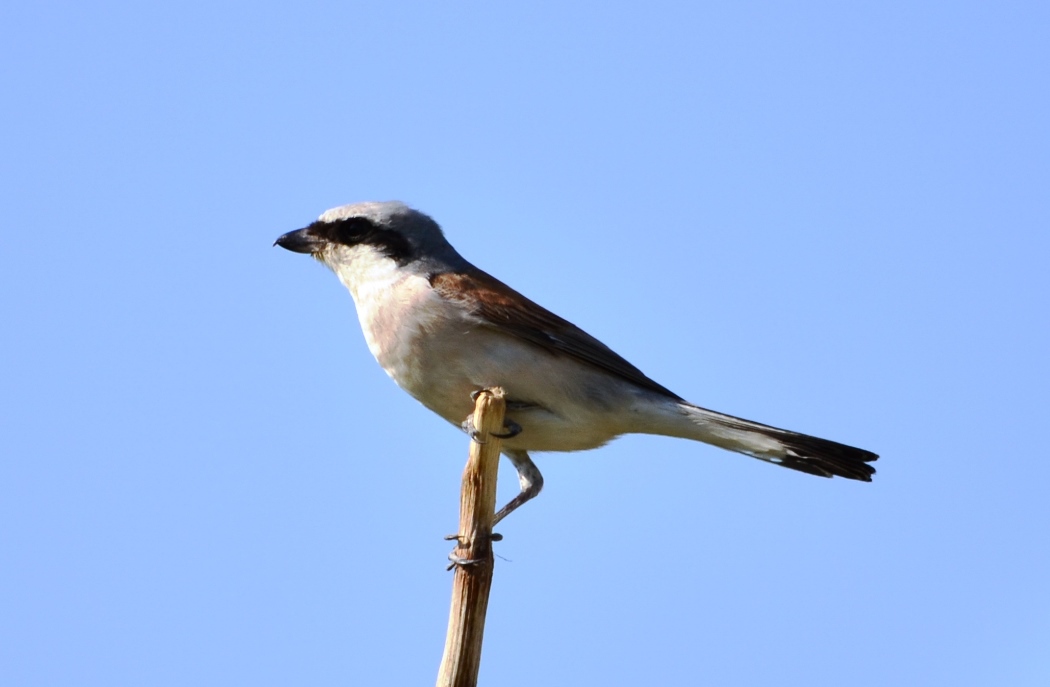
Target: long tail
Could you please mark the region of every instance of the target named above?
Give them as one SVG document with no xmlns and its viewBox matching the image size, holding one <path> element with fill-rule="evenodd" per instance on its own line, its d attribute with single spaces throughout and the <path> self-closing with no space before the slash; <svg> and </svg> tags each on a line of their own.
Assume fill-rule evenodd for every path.
<svg viewBox="0 0 1050 687">
<path fill-rule="evenodd" d="M 838 476 L 856 480 L 870 482 L 875 471 L 868 463 L 878 459 L 875 453 L 828 440 L 777 428 L 719 413 L 682 402 L 678 406 L 690 420 L 696 429 L 689 437 L 785 467 L 815 475 L 826 477 Z"/>
</svg>

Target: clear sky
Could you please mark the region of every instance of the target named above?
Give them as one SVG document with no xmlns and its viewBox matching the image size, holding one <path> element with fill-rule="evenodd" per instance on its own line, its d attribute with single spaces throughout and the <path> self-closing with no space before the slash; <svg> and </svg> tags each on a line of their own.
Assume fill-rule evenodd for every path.
<svg viewBox="0 0 1050 687">
<path fill-rule="evenodd" d="M 443 537 L 455 529 L 466 438 L 398 390 L 367 353 L 349 295 L 321 265 L 270 245 L 333 205 L 398 198 L 434 216 L 465 257 L 600 338 L 659 382 L 700 405 L 870 449 L 882 455 L 874 484 L 819 479 L 686 441 L 636 435 L 584 454 L 537 456 L 546 491 L 503 524 L 481 676 L 487 685 L 980 685 L 1050 685 L 1050 457 L 1045 446 L 1050 378 L 1050 10 L 1045 2 L 565 3 L 14 2 L 0 7 L 0 193 L 4 242 L 0 257 L 0 679 L 5 685 L 430 685 L 442 651 L 451 583 Z M 516 485 L 506 463 L 501 501 Z"/>
</svg>

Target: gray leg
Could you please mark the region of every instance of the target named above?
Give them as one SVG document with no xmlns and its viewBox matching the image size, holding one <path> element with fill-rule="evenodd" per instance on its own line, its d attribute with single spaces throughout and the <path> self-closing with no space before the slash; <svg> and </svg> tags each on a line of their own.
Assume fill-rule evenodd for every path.
<svg viewBox="0 0 1050 687">
<path fill-rule="evenodd" d="M 494 515 L 493 526 L 523 504 L 540 493 L 543 485 L 542 475 L 525 451 L 516 450 L 503 452 L 512 463 L 517 471 L 521 490 L 522 491 Z"/>
</svg>

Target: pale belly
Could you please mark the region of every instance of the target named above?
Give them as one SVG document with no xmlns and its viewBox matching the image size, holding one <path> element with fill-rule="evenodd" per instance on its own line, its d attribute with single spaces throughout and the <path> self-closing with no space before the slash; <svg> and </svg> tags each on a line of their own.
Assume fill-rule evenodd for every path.
<svg viewBox="0 0 1050 687">
<path fill-rule="evenodd" d="M 507 417 L 522 427 L 522 433 L 503 444 L 509 449 L 544 451 L 571 451 L 598 447 L 634 427 L 630 424 L 643 391 L 564 355 L 555 354 L 490 328 L 460 321 L 459 326 L 434 326 L 406 333 L 400 346 L 382 352 L 377 359 L 395 382 L 427 407 L 458 427 L 473 410 L 472 394 L 478 390 L 500 386 L 506 392 L 509 404 Z"/>
</svg>

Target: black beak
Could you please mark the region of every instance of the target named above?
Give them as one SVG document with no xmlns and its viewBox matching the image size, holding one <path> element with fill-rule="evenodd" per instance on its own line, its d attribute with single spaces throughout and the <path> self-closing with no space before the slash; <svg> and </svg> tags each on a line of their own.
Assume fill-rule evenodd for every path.
<svg viewBox="0 0 1050 687">
<path fill-rule="evenodd" d="M 274 244 L 293 252 L 308 254 L 312 254 L 320 251 L 328 241 L 314 235 L 307 228 L 289 232 L 279 237 Z"/>
</svg>

